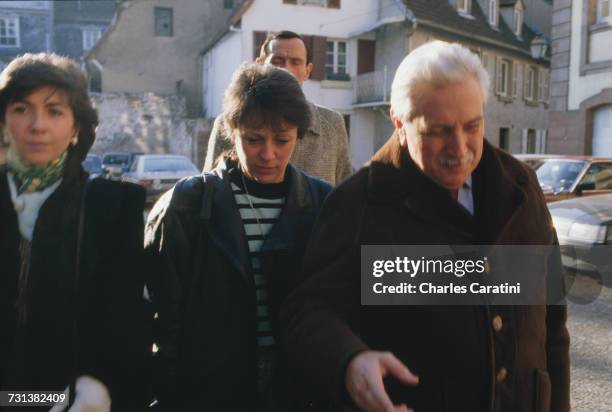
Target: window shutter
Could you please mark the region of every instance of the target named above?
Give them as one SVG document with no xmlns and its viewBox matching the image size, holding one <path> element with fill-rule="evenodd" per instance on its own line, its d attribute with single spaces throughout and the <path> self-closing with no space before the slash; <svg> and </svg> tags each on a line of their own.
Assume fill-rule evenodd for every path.
<svg viewBox="0 0 612 412">
<path fill-rule="evenodd" d="M 318 36 L 312 36 L 313 70 L 312 68 L 311 79 L 318 81 L 324 80 L 325 76 L 326 47 L 327 47 L 326 41 L 326 37 Z"/>
<path fill-rule="evenodd" d="M 533 93 L 533 101 L 538 101 L 539 97 L 540 97 L 539 88 L 539 76 L 539 72 L 540 71 L 535 68 L 533 70 L 533 83 L 534 83 L 532 87 Z"/>
<path fill-rule="evenodd" d="M 539 100 L 543 102 L 547 102 L 548 100 L 548 85 L 549 81 L 548 72 L 546 69 L 540 69 L 539 73 L 539 90 L 538 94 Z"/>
<path fill-rule="evenodd" d="M 518 94 L 518 86 L 519 88 L 518 82 L 518 78 L 519 68 L 520 64 L 517 62 L 513 62 L 512 65 L 512 96 L 513 98 L 517 98 Z"/>
<path fill-rule="evenodd" d="M 541 131 L 541 138 L 540 153 L 546 153 L 547 139 L 548 131 L 549 130 L 545 129 Z"/>
<path fill-rule="evenodd" d="M 341 1 L 339 0 L 328 0 L 327 3 L 327 7 L 330 8 L 339 9 Z"/>
<path fill-rule="evenodd" d="M 527 99 L 529 95 L 529 66 L 526 64 L 525 64 L 523 72 L 524 72 L 524 82 L 523 80 L 524 91 L 523 95 L 525 99 Z"/>
<path fill-rule="evenodd" d="M 498 56 L 495 61 L 496 61 L 495 67 L 496 77 L 496 82 L 495 91 L 498 96 L 501 92 L 502 88 L 502 72 L 501 63 L 502 59 Z"/>
<path fill-rule="evenodd" d="M 543 153 L 541 152 L 542 136 L 542 131 L 540 130 L 536 130 L 535 135 L 536 133 L 535 152 L 538 153 Z"/>
<path fill-rule="evenodd" d="M 254 31 L 253 34 L 253 62 L 260 55 L 260 51 L 261 47 L 265 41 L 267 34 L 266 32 L 258 31 Z"/>
</svg>

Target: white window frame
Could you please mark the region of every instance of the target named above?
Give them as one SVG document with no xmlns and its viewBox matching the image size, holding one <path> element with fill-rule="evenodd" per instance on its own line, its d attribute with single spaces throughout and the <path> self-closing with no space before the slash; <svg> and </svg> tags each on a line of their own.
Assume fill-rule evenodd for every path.
<svg viewBox="0 0 612 412">
<path fill-rule="evenodd" d="M 82 30 L 82 40 L 83 50 L 85 51 L 89 50 L 95 45 L 102 35 L 102 29 L 98 28 L 86 28 Z"/>
<path fill-rule="evenodd" d="M 539 101 L 544 103 L 548 103 L 549 99 L 549 83 L 550 79 L 548 70 L 543 68 L 539 68 L 538 75 L 538 97 Z"/>
<path fill-rule="evenodd" d="M 340 39 L 327 39 L 326 44 L 326 53 L 325 70 L 326 78 L 328 75 L 328 68 L 331 67 L 333 75 L 340 75 L 339 70 L 340 66 L 339 61 L 339 44 L 344 42 L 345 46 L 345 52 L 344 75 L 349 76 L 348 65 L 349 52 L 348 51 L 348 41 Z M 333 64 L 330 66 L 327 62 L 327 57 L 329 52 L 327 49 L 329 43 L 333 43 Z"/>
<path fill-rule="evenodd" d="M 522 35 L 523 16 L 523 12 L 520 8 L 515 8 L 514 11 L 514 22 L 513 20 L 514 27 L 514 31 L 515 35 L 519 37 Z"/>
<path fill-rule="evenodd" d="M 612 22 L 612 0 L 598 0 L 597 5 L 597 22 Z"/>
<path fill-rule="evenodd" d="M 510 84 L 511 68 L 512 64 L 509 60 L 499 57 L 497 58 L 496 77 L 496 94 L 502 97 L 510 97 Z"/>
<path fill-rule="evenodd" d="M 536 94 L 537 92 L 537 70 L 534 66 L 526 65 L 525 72 L 525 81 L 524 79 L 525 85 L 524 96 L 525 100 L 530 101 L 535 101 L 537 98 Z"/>
<path fill-rule="evenodd" d="M 0 48 L 18 48 L 21 46 L 20 43 L 19 17 L 15 16 L 0 16 L 0 21 L 4 23 L 7 33 L 11 24 L 12 24 L 14 31 L 15 44 L 0 44 Z M 12 37 L 5 36 L 7 39 Z"/>
<path fill-rule="evenodd" d="M 320 7 L 327 7 L 327 0 L 298 0 L 298 5 L 306 5 Z"/>
<path fill-rule="evenodd" d="M 458 13 L 467 15 L 471 15 L 471 0 L 462 0 L 463 2 L 463 7 L 457 6 L 457 9 Z M 458 1 L 460 0 L 456 0 Z"/>
<path fill-rule="evenodd" d="M 498 8 L 498 1 L 496 0 L 489 0 L 489 9 L 488 7 L 489 13 L 488 20 L 490 25 L 496 27 L 498 26 L 499 17 Z"/>
</svg>

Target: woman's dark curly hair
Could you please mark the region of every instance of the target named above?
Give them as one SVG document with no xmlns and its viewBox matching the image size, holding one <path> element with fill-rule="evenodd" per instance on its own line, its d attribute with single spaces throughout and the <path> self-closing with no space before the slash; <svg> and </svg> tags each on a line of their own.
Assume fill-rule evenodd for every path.
<svg viewBox="0 0 612 412">
<path fill-rule="evenodd" d="M 32 54 L 28 53 L 20 56 L 11 61 L 0 75 L 0 123 L 4 124 L 7 104 L 24 99 L 27 95 L 39 88 L 47 86 L 55 87 L 66 93 L 75 121 L 75 126 L 79 129 L 78 144 L 69 147 L 69 156 L 82 161 L 93 144 L 95 139 L 95 130 L 98 123 L 98 115 L 88 96 L 87 89 L 87 79 L 75 60 L 54 54 L 44 53 Z"/>
</svg>

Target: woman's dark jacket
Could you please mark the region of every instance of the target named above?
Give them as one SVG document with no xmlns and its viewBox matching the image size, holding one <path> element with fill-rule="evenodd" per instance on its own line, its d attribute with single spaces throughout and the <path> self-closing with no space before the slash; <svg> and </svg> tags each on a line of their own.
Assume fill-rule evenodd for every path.
<svg viewBox="0 0 612 412">
<path fill-rule="evenodd" d="M 157 376 L 159 380 L 157 395 L 164 409 L 175 411 L 253 411 L 257 402 L 257 386 L 256 297 L 248 247 L 240 215 L 232 193 L 227 166 L 223 163 L 215 171 L 181 181 L 156 204 L 147 223 L 145 243 L 153 277 L 153 301 L 158 314 L 156 341 L 159 347 Z M 297 283 L 303 252 L 316 216 L 331 186 L 322 180 L 308 176 L 289 165 L 286 177 L 289 181 L 284 209 L 262 245 L 261 263 L 269 294 L 269 311 L 278 342 L 277 314 L 280 304 Z M 289 385 L 294 378 L 286 375 L 284 379 L 276 379 L 277 395 L 289 396 Z M 289 411 L 284 399 L 272 399 L 282 405 L 266 409 Z"/>
<path fill-rule="evenodd" d="M 18 221 L 10 196 L 6 169 L 0 168 L 0 328 L 0 389 L 45 390 L 62 391 L 79 376 L 89 375 L 103 382 L 110 391 L 113 411 L 139 411 L 146 403 L 145 359 L 148 348 L 146 306 L 143 298 L 144 274 L 142 268 L 144 191 L 138 186 L 99 179 L 88 181 L 88 176 L 80 166 L 80 157 L 69 157 L 62 183 L 41 206 L 33 233 L 29 276 L 26 289 L 27 320 L 18 326 L 16 310 L 17 289 L 21 263 Z M 88 183 L 78 277 L 75 281 L 77 231 L 82 193 Z"/>
</svg>

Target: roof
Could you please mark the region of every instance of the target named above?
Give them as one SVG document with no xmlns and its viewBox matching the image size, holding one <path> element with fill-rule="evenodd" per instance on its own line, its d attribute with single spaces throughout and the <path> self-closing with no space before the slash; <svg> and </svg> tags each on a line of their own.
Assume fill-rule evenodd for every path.
<svg viewBox="0 0 612 412">
<path fill-rule="evenodd" d="M 426 26 L 439 30 L 462 35 L 468 38 L 476 38 L 483 42 L 490 43 L 517 51 L 530 56 L 530 42 L 537 35 L 527 24 L 523 25 L 522 37 L 518 39 L 500 14 L 497 29 L 490 26 L 487 17 L 476 1 L 472 2 L 472 13 L 473 19 L 461 16 L 453 6 L 446 1 L 414 0 L 404 0 L 405 5 L 414 13 L 419 25 Z"/>
<path fill-rule="evenodd" d="M 203 56 L 218 42 L 231 30 L 232 26 L 236 25 L 241 19 L 242 17 L 250 7 L 255 0 L 245 0 L 232 14 L 229 18 L 226 27 L 220 31 L 204 46 L 200 52 L 200 56 Z"/>
</svg>

